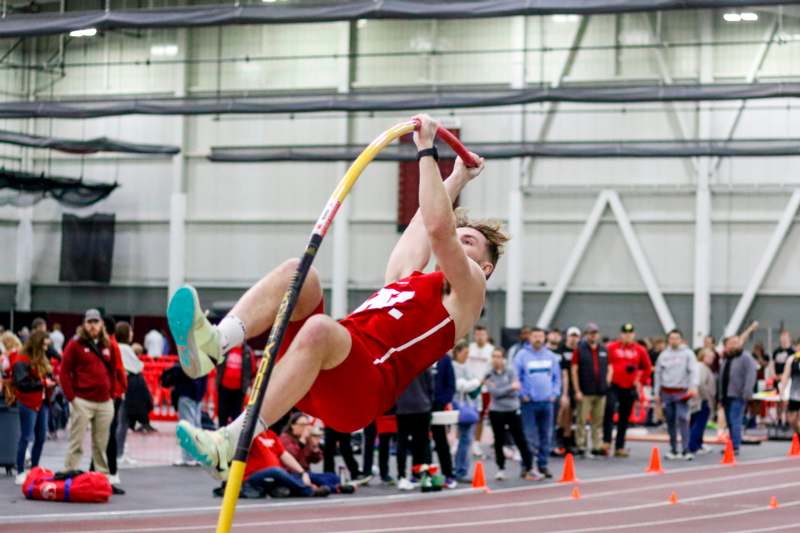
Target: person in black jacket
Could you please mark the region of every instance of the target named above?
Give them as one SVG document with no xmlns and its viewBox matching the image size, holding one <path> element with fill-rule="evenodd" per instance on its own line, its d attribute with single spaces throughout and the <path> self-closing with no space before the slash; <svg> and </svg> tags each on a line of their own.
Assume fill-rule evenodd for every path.
<svg viewBox="0 0 800 533">
<path fill-rule="evenodd" d="M 452 402 L 456 390 L 455 375 L 451 358 L 449 354 L 445 354 L 437 363 L 434 369 L 434 384 L 433 411 L 441 411 L 447 409 Z M 454 477 L 452 460 L 449 443 L 447 438 L 446 425 L 431 425 L 431 433 L 436 446 L 436 450 L 443 476 L 446 478 L 445 487 L 454 489 L 457 484 Z"/>
<path fill-rule="evenodd" d="M 599 327 L 593 323 L 588 323 L 585 329 L 585 338 L 579 342 L 573 354 L 571 365 L 571 376 L 574 388 L 578 411 L 576 432 L 578 451 L 582 451 L 585 456 L 589 454 L 588 442 L 585 426 L 587 419 L 591 415 L 592 447 L 591 453 L 595 455 L 605 455 L 602 446 L 602 429 L 605 407 L 606 394 L 612 377 L 612 368 L 608 363 L 608 353 L 606 347 L 599 340 Z"/>
<path fill-rule="evenodd" d="M 184 373 L 179 364 L 177 364 L 165 371 L 161 378 L 162 386 L 172 387 L 171 399 L 173 407 L 178 411 L 179 419 L 186 421 L 195 427 L 201 427 L 201 403 L 207 388 L 207 375 L 197 379 L 191 379 Z M 173 462 L 173 466 L 195 466 L 199 465 L 185 449 L 181 447 L 182 458 Z"/>
<path fill-rule="evenodd" d="M 430 368 L 416 377 L 401 394 L 397 401 L 396 406 L 398 429 L 397 463 L 398 471 L 398 488 L 402 490 L 413 490 L 416 486 L 407 475 L 406 466 L 407 452 L 409 448 L 409 439 L 412 456 L 412 466 L 431 463 L 430 442 L 429 438 L 433 393 L 433 381 Z"/>
</svg>

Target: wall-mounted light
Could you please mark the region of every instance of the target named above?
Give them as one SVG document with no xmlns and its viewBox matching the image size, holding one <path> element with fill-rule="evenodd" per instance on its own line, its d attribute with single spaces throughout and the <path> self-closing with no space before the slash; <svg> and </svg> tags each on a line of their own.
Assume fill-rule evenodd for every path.
<svg viewBox="0 0 800 533">
<path fill-rule="evenodd" d="M 75 30 L 70 32 L 69 35 L 72 37 L 92 37 L 97 34 L 97 30 L 94 28 L 87 28 L 85 29 Z"/>
<path fill-rule="evenodd" d="M 753 12 L 743 12 L 739 13 L 733 12 L 723 14 L 723 19 L 727 22 L 753 22 L 758 20 L 758 14 Z"/>
<path fill-rule="evenodd" d="M 179 50 L 177 44 L 162 44 L 151 46 L 150 51 L 151 56 L 160 57 L 173 57 L 177 55 Z"/>
<path fill-rule="evenodd" d="M 579 15 L 573 14 L 557 14 L 552 16 L 552 20 L 557 23 L 577 22 L 579 19 Z"/>
</svg>

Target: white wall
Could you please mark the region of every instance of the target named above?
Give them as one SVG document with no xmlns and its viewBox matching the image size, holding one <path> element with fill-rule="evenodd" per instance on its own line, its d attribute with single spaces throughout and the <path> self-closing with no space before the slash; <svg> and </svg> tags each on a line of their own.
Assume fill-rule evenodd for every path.
<svg viewBox="0 0 800 533">
<path fill-rule="evenodd" d="M 204 158 L 212 146 L 339 143 L 347 118 L 340 113 L 304 115 L 200 116 L 187 119 L 187 227 L 186 274 L 188 281 L 207 287 L 244 287 L 285 258 L 301 254 L 309 229 L 339 177 L 336 163 L 214 164 Z M 659 284 L 668 293 L 689 293 L 693 290 L 694 200 L 691 191 L 696 177 L 686 161 L 677 159 L 542 159 L 532 166 L 532 188 L 524 198 L 524 287 L 531 292 L 551 289 L 601 188 L 618 189 Z M 511 18 L 462 21 L 373 21 L 355 26 L 354 86 L 358 89 L 434 85 L 508 85 L 511 80 Z M 341 51 L 348 24 L 241 26 L 190 30 L 188 93 L 199 95 L 335 90 L 339 85 L 344 57 L 331 57 Z M 32 170 L 102 181 L 117 181 L 122 186 L 106 200 L 84 212 L 114 212 L 118 221 L 112 284 L 166 286 L 172 161 L 165 157 L 72 156 L 36 151 Z M 742 291 L 794 186 L 800 186 L 796 158 L 724 159 L 714 178 L 712 291 L 733 295 Z M 691 43 L 702 41 L 697 12 L 673 12 L 649 15 L 593 16 L 566 83 L 661 82 L 653 49 L 639 46 L 653 43 L 651 23 L 671 45 L 665 48 L 670 75 L 677 81 L 696 82 L 700 75 L 700 49 Z M 72 39 L 67 46 L 65 77 L 37 95 L 40 99 L 132 95 L 169 95 L 174 93 L 179 65 L 151 55 L 151 47 L 176 43 L 177 30 L 151 30 L 134 37 L 114 31 L 92 39 Z M 369 167 L 351 195 L 350 287 L 371 288 L 381 283 L 385 261 L 396 239 L 397 164 L 375 163 Z M 618 105 L 561 104 L 547 140 L 673 139 L 675 135 L 665 104 Z M 570 289 L 592 292 L 643 292 L 643 287 L 612 214 L 607 211 Z M 36 133 L 76 138 L 104 135 L 130 141 L 174 144 L 178 118 L 129 116 L 87 120 L 35 120 Z M 526 77 L 529 84 L 548 83 L 558 76 L 579 21 L 531 16 L 527 25 Z M 796 99 L 749 102 L 738 129 L 739 137 L 800 137 L 800 113 Z M 34 283 L 57 283 L 62 209 L 47 200 L 36 207 Z M 480 216 L 506 217 L 511 161 L 490 161 L 484 176 L 464 192 L 461 203 Z M 509 140 L 512 111 L 507 108 L 441 111 L 468 142 Z M 762 78 L 795 79 L 800 73 L 800 21 L 786 16 L 783 33 L 798 37 L 772 46 L 763 66 Z M 800 283 L 792 267 L 800 260 L 800 230 L 794 229 L 764 285 L 764 293 L 800 294 Z M 716 81 L 743 81 L 759 44 L 713 45 L 713 71 Z M 759 41 L 769 26 L 772 14 L 762 12 L 759 23 L 724 24 L 719 13 L 712 14 L 714 42 Z M 363 144 L 410 113 L 357 114 L 350 120 L 354 141 Z M 725 137 L 739 102 L 700 103 L 710 111 L 712 137 Z M 549 105 L 526 105 L 525 126 L 529 140 L 537 137 Z M 681 102 L 675 106 L 690 136 L 697 135 L 698 104 Z M 0 235 L 5 243 L 14 240 L 15 210 L 0 209 Z M 2 70 L 0 91 L 21 91 L 26 84 L 19 71 Z M 718 191 L 723 186 L 785 185 L 785 189 L 730 195 Z M 331 242 L 326 242 L 316 263 L 325 284 L 331 282 Z M 38 58 L 49 57 L 59 42 L 57 38 L 37 39 Z M 0 283 L 14 280 L 13 261 L 0 261 Z M 489 283 L 492 290 L 505 288 L 505 264 Z M 0 121 L 0 128 L 23 129 L 23 121 Z M 0 145 L 0 155 L 20 156 L 21 150 Z M 435 55 L 396 56 L 397 52 L 447 52 Z M 295 55 L 315 55 L 308 59 L 280 59 Z M 38 86 L 49 79 L 39 74 Z"/>
</svg>

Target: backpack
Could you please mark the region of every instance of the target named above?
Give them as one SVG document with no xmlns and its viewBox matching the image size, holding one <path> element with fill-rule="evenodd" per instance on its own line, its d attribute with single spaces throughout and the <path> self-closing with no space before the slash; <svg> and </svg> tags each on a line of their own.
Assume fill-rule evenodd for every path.
<svg viewBox="0 0 800 533">
<path fill-rule="evenodd" d="M 107 502 L 112 494 L 111 484 L 104 474 L 97 472 L 84 472 L 77 470 L 56 473 L 40 467 L 34 467 L 28 475 L 22 487 L 22 493 L 27 499 L 38 500 L 73 502 Z"/>
</svg>

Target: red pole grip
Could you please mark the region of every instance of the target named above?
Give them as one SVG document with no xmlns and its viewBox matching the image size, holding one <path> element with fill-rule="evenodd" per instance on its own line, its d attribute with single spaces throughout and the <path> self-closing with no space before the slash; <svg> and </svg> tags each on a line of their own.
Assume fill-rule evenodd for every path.
<svg viewBox="0 0 800 533">
<path fill-rule="evenodd" d="M 440 125 L 437 131 L 437 136 L 447 143 L 456 153 L 460 157 L 467 167 L 473 168 L 478 166 L 478 162 L 472 157 L 464 145 L 448 130 Z M 419 130 L 421 123 L 418 119 L 413 119 L 415 124 L 415 130 Z"/>
</svg>

